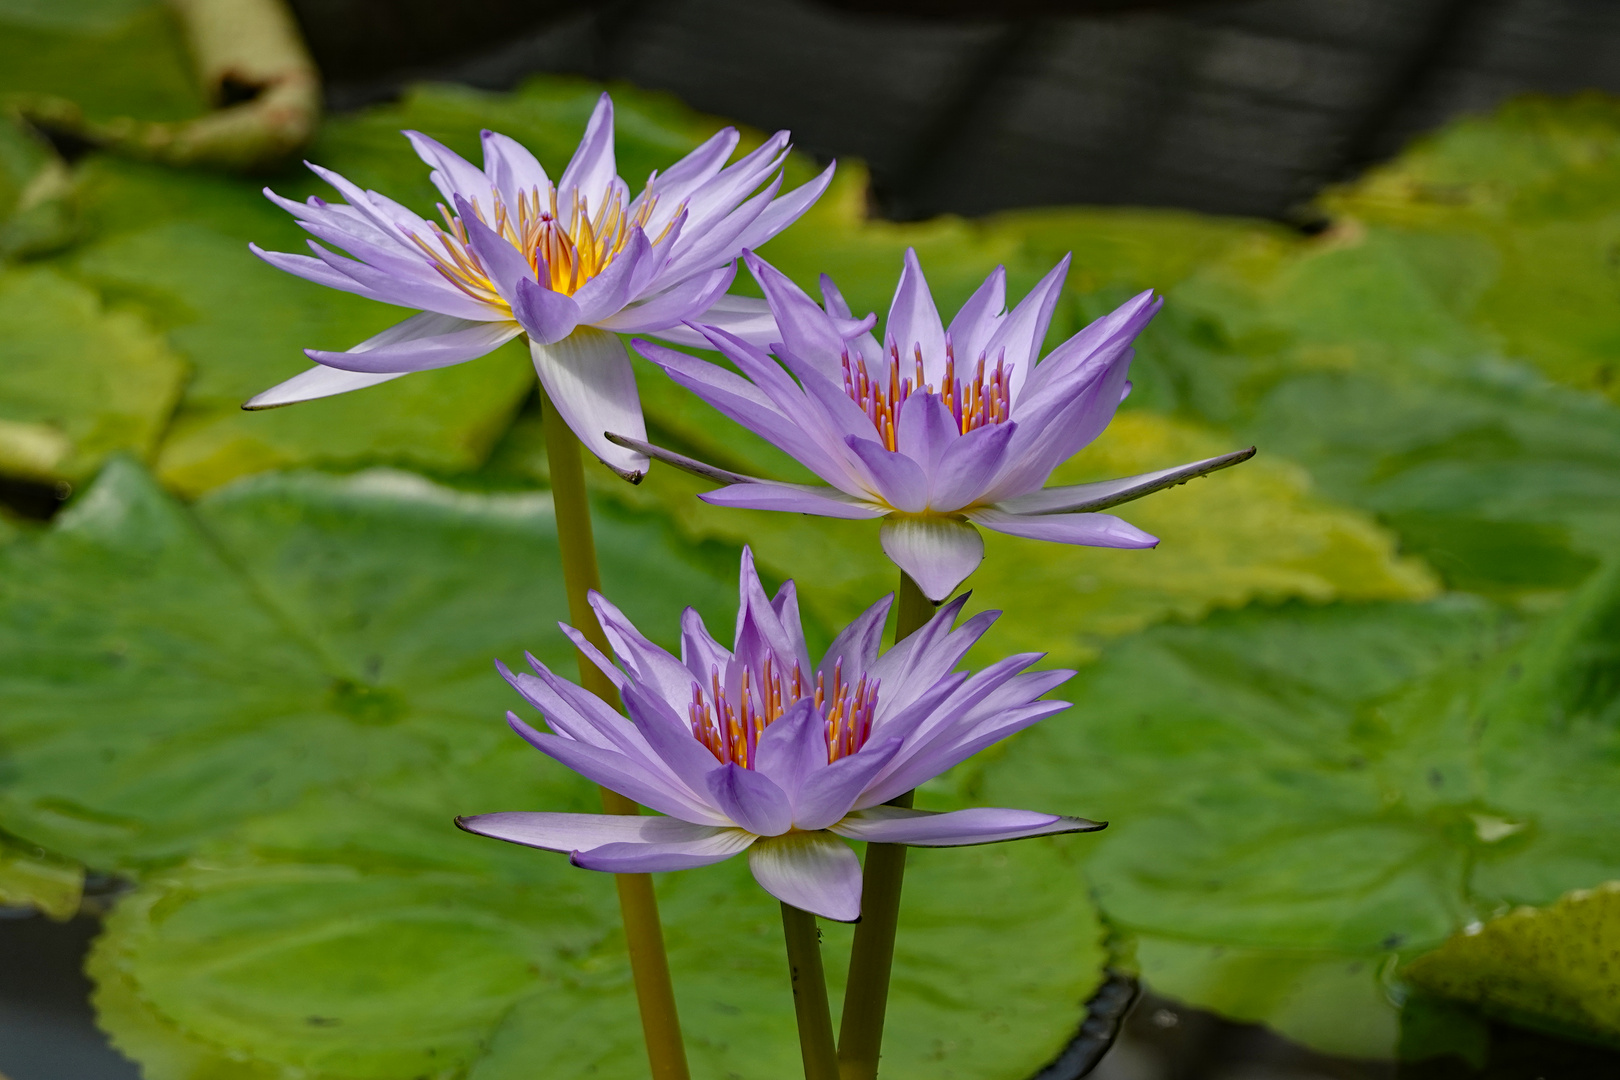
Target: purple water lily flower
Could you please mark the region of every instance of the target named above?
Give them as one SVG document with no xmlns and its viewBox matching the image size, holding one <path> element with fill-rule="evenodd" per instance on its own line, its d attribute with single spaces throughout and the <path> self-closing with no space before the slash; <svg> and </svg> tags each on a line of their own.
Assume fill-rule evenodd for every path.
<svg viewBox="0 0 1620 1080">
<path fill-rule="evenodd" d="M 575 631 L 563 628 L 619 688 L 629 718 L 529 657 L 536 674 L 500 672 L 543 715 L 551 731 L 541 732 L 509 713 L 510 725 L 536 748 L 591 779 L 659 812 L 657 817 L 511 811 L 460 818 L 457 824 L 474 833 L 571 855 L 573 864 L 598 871 L 633 873 L 697 868 L 746 852 L 760 886 L 788 904 L 834 920 L 853 921 L 860 915 L 861 867 L 844 839 L 924 846 L 968 845 L 1103 828 L 1090 820 L 1020 810 L 981 808 L 935 813 L 883 805 L 982 749 L 1068 707 L 1040 696 L 1071 677 L 1072 671 L 1026 671 L 1042 654 L 1018 654 L 974 674 L 953 669 L 1000 613 L 981 613 L 952 629 L 965 597 L 941 609 L 929 623 L 880 656 L 879 645 L 892 596 L 872 606 L 838 636 L 818 665 L 809 660 L 791 580 L 769 599 L 744 549 L 734 649 L 728 650 L 712 637 L 693 608 L 684 611 L 680 659 L 651 643 L 608 600 L 593 592 L 591 600 L 620 664 L 616 666 Z"/>
<path fill-rule="evenodd" d="M 270 408 L 372 386 L 412 372 L 458 364 L 483 356 L 520 334 L 527 334 L 536 370 L 552 404 L 589 449 L 623 476 L 638 478 L 648 464 L 641 453 L 604 441 L 605 430 L 634 434 L 645 431 L 630 362 L 617 333 L 653 333 L 682 344 L 706 345 L 685 323 L 697 318 L 751 342 L 771 340 L 777 331 L 763 301 L 727 296 L 739 254 L 784 230 L 813 204 L 831 180 L 832 166 L 813 181 L 777 199 L 789 145 L 785 130 L 726 168 L 740 136 L 727 127 L 649 183 L 634 200 L 615 170 L 612 102 L 603 93 L 573 159 L 554 183 L 530 151 L 506 136 L 484 130 L 482 170 L 420 132 L 405 132 L 444 199 L 438 208 L 444 223 L 425 220 L 386 196 L 361 189 L 333 171 L 308 165 L 347 201 L 296 203 L 265 189 L 269 198 L 295 215 L 308 233 L 355 256 L 348 259 L 311 240 L 314 257 L 250 249 L 269 264 L 317 283 L 420 312 L 345 352 L 305 350 L 320 365 L 249 400 L 246 409 Z"/>
<path fill-rule="evenodd" d="M 1017 536 L 1080 545 L 1128 548 L 1152 547 L 1157 538 L 1102 510 L 1247 459 L 1254 448 L 1132 477 L 1042 489 L 1054 469 L 1102 434 L 1127 392 L 1133 341 L 1163 303 L 1148 290 L 1080 331 L 1036 363 L 1069 264 L 1067 256 L 1014 309 L 1005 311 L 1005 271 L 998 267 L 945 328 L 914 252 L 908 251 L 880 346 L 871 334 L 850 335 L 850 310 L 829 277 L 821 277 L 825 309 L 775 269 L 749 252 L 744 258 L 766 295 L 782 335 L 767 352 L 718 324 L 696 327 L 743 374 L 643 340 L 634 341 L 637 350 L 711 405 L 800 461 L 830 486 L 783 483 L 721 470 L 615 431 L 615 441 L 727 485 L 699 497 L 712 504 L 857 519 L 882 517 L 882 548 L 932 601 L 945 599 L 984 557 L 978 526 Z"/>
</svg>

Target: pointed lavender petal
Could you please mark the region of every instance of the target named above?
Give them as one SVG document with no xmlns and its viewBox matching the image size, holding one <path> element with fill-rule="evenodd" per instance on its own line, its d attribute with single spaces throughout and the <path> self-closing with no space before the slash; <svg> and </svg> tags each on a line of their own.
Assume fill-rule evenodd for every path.
<svg viewBox="0 0 1620 1080">
<path fill-rule="evenodd" d="M 965 365 L 974 363 L 982 353 L 1004 314 L 1006 273 L 1004 266 L 998 266 L 962 307 L 950 324 L 949 331 L 959 370 L 965 370 Z"/>
<path fill-rule="evenodd" d="M 844 440 L 872 477 L 875 495 L 897 510 L 909 514 L 919 513 L 927 509 L 928 479 L 922 464 L 901 453 L 889 450 L 875 440 L 850 436 Z"/>
<path fill-rule="evenodd" d="M 909 247 L 905 253 L 903 267 L 884 328 L 886 333 L 898 345 L 902 370 L 910 372 L 915 351 L 920 346 L 928 381 L 937 386 L 941 384 L 945 367 L 944 328 L 914 249 Z"/>
<path fill-rule="evenodd" d="M 792 827 L 792 810 L 786 793 L 768 777 L 735 764 L 726 764 L 716 769 L 708 778 L 709 794 L 717 808 L 734 824 L 756 835 L 775 836 L 786 832 Z"/>
<path fill-rule="evenodd" d="M 516 322 L 476 322 L 424 311 L 343 352 L 305 349 L 306 356 L 318 363 L 348 371 L 376 374 L 410 372 L 453 366 L 486 355 L 521 333 L 521 328 Z"/>
<path fill-rule="evenodd" d="M 1249 448 L 1182 465 L 1119 479 L 1049 488 L 1002 501 L 994 508 L 1016 515 L 1093 512 L 1116 506 L 1240 463 L 1253 457 L 1257 450 Z"/>
<path fill-rule="evenodd" d="M 1101 513 L 1018 515 L 991 508 L 969 511 L 967 517 L 975 523 L 1004 534 L 1039 540 L 1083 546 L 1119 548 L 1150 548 L 1158 545 L 1158 539 L 1115 516 Z"/>
<path fill-rule="evenodd" d="M 794 809 L 794 826 L 802 830 L 815 830 L 829 827 L 849 813 L 867 787 L 891 762 L 900 751 L 903 742 L 899 738 L 869 743 L 850 756 L 826 765 L 824 758 L 822 767 L 807 774 L 797 794 Z"/>
<path fill-rule="evenodd" d="M 531 847 L 564 853 L 595 848 L 612 843 L 659 844 L 709 840 L 734 830 L 724 827 L 695 824 L 665 816 L 588 814 L 548 812 L 498 812 L 456 818 L 456 824 L 465 831 Z"/>
<path fill-rule="evenodd" d="M 993 364 L 1002 356 L 1010 367 L 1009 382 L 1012 400 L 1019 400 L 1020 389 L 1034 366 L 1056 306 L 1071 258 L 1067 254 L 999 324 L 985 346 L 988 363 Z"/>
<path fill-rule="evenodd" d="M 510 137 L 485 129 L 481 134 L 484 159 L 484 172 L 501 195 L 509 213 L 515 213 L 521 197 L 532 197 L 537 193 L 543 198 L 550 189 L 550 181 L 542 165 L 529 150 Z"/>
<path fill-rule="evenodd" d="M 580 868 L 613 873 L 648 873 L 695 869 L 724 861 L 749 848 L 757 838 L 743 830 L 730 828 L 717 831 L 714 835 L 698 839 L 655 842 L 610 843 L 588 850 L 574 852 L 569 861 Z"/>
<path fill-rule="evenodd" d="M 847 495 L 831 487 L 786 484 L 769 481 L 755 481 L 700 494 L 701 500 L 712 505 L 736 508 L 791 512 L 851 520 L 865 520 L 883 516 L 891 512 L 884 506 Z"/>
<path fill-rule="evenodd" d="M 882 843 L 897 843 L 915 846 L 963 846 L 992 843 L 1050 834 L 1098 831 L 1107 825 L 1086 819 L 1002 808 L 973 808 L 941 813 L 889 806 L 879 806 L 852 814 L 828 829 L 833 833 L 850 839 Z"/>
<path fill-rule="evenodd" d="M 242 405 L 243 410 L 255 411 L 279 407 L 322 398 L 373 386 L 401 377 L 409 372 L 366 373 L 347 371 L 322 365 L 318 365 L 253 397 Z"/>
<path fill-rule="evenodd" d="M 572 214 L 576 193 L 592 216 L 602 208 L 596 204 L 617 178 L 614 151 L 614 111 L 610 96 L 604 92 L 598 100 L 578 148 L 557 183 L 559 201 L 558 208 L 566 224 L 572 225 Z"/>
</svg>

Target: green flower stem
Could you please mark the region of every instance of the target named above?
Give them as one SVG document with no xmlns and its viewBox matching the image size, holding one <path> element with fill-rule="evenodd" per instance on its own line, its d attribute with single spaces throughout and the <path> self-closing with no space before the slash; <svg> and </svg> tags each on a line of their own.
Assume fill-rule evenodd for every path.
<svg viewBox="0 0 1620 1080">
<path fill-rule="evenodd" d="M 617 874 L 615 880 L 653 1080 L 688 1080 L 689 1074 L 655 896 L 649 874 Z M 580 443 L 542 393 L 543 421 L 557 533 L 572 625 L 603 653 L 611 656 L 610 646 L 588 601 L 588 591 L 601 587 L 585 485 Z M 581 686 L 618 708 L 621 704 L 615 687 L 583 653 L 578 655 Z M 600 792 L 604 809 L 609 814 L 636 815 L 641 809 L 633 800 L 603 787 Z"/>
<path fill-rule="evenodd" d="M 814 915 L 783 902 L 781 908 L 804 1071 L 806 1080 L 838 1080 L 839 1071 L 820 949 L 819 933 Z"/>
<path fill-rule="evenodd" d="M 877 1077 L 907 850 L 903 845 L 868 843 L 864 865 L 861 919 L 855 928 L 838 1045 L 838 1063 L 841 1080 L 873 1080 Z M 908 575 L 901 572 L 895 643 L 921 628 L 933 616 L 935 608 Z M 913 804 L 914 792 L 907 792 L 890 802 L 907 808 Z"/>
</svg>

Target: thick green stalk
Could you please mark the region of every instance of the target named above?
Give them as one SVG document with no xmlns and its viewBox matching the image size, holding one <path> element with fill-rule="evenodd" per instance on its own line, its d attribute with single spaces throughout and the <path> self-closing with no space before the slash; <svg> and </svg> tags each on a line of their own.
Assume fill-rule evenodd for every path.
<svg viewBox="0 0 1620 1080">
<path fill-rule="evenodd" d="M 838 1080 L 839 1072 L 815 916 L 783 902 L 781 908 L 805 1076 L 806 1080 Z"/>
<path fill-rule="evenodd" d="M 838 1061 L 841 1080 L 874 1080 L 877 1076 L 907 851 L 903 845 L 868 843 L 863 872 L 861 919 L 855 929 L 838 1043 Z M 906 573 L 902 572 L 898 597 L 896 643 L 922 627 L 934 615 L 934 606 Z M 910 807 L 914 800 L 912 791 L 890 801 L 892 805 Z"/>
<path fill-rule="evenodd" d="M 632 971 L 653 1080 L 688 1080 L 689 1076 L 655 895 L 649 874 L 619 874 L 615 877 Z M 580 443 L 542 393 L 543 421 L 557 532 L 571 621 L 597 649 L 611 656 L 609 645 L 588 599 L 589 591 L 601 587 L 585 485 Z M 615 687 L 582 652 L 578 656 L 581 685 L 617 708 L 621 704 Z M 633 800 L 603 787 L 600 795 L 607 814 L 636 815 L 641 809 Z"/>
</svg>

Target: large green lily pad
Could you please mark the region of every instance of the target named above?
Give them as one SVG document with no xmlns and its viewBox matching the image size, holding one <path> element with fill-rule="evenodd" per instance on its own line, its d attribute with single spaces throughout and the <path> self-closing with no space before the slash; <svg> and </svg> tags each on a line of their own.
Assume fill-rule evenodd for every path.
<svg viewBox="0 0 1620 1080">
<path fill-rule="evenodd" d="M 265 477 L 225 490 L 190 509 L 170 501 L 135 464 L 119 460 L 47 532 L 0 547 L 0 756 L 0 828 L 104 870 L 131 871 L 182 855 L 241 821 L 294 804 L 307 790 L 360 790 L 386 776 L 468 768 L 513 742 L 500 718 L 514 699 L 490 666 L 496 656 L 519 664 L 526 648 L 556 664 L 572 665 L 571 652 L 555 623 L 566 614 L 548 499 L 544 496 L 458 495 L 406 474 L 373 471 L 345 479 L 314 475 Z M 679 550 L 656 520 L 608 517 L 597 523 L 606 584 L 629 611 L 670 632 L 687 603 L 727 620 L 734 605 L 734 552 Z M 642 559 L 648 548 L 664 552 L 655 567 Z"/>
<path fill-rule="evenodd" d="M 1416 984 L 1445 997 L 1462 1000 L 1518 1021 L 1620 1044 L 1620 884 L 1609 883 L 1599 888 L 1572 892 L 1545 908 L 1520 907 L 1487 922 L 1472 924 L 1408 967 L 1406 975 Z"/>
<path fill-rule="evenodd" d="M 531 1074 L 537 1060 L 556 1076 L 637 1076 L 646 1068 L 610 881 L 549 855 L 461 835 L 428 808 L 444 800 L 477 806 L 499 805 L 473 769 L 439 783 L 414 784 L 402 801 L 322 800 L 285 815 L 259 819 L 218 849 L 153 878 L 118 908 L 91 961 L 101 1017 L 117 1044 L 145 1063 L 150 1077 L 237 1076 L 358 1080 L 428 1073 L 498 1080 Z M 1101 972 L 1100 928 L 1083 893 L 1065 889 L 1068 842 L 923 853 L 910 876 L 885 1062 L 899 1076 L 962 1075 L 1022 1080 L 1062 1048 Z M 777 904 L 753 884 L 742 859 L 707 870 L 660 876 L 658 885 L 671 962 L 695 1074 L 776 1078 L 799 1067 Z M 826 927 L 825 954 L 836 985 L 850 936 L 847 927 Z M 572 793 L 541 784 L 530 798 L 541 803 L 569 802 Z M 985 920 L 999 924 L 996 949 L 982 947 Z"/>
<path fill-rule="evenodd" d="M 1611 780 L 1620 749 L 1611 718 L 1620 701 L 1614 674 L 1614 625 L 1620 606 L 1620 573 L 1610 570 L 1583 588 L 1568 609 L 1522 641 L 1518 620 L 1477 600 L 1452 596 L 1421 605 L 1298 606 L 1215 615 L 1200 626 L 1162 626 L 1113 646 L 1067 690 L 1077 709 L 1040 726 L 961 779 L 975 801 L 1035 805 L 1114 820 L 1085 867 L 1106 916 L 1142 940 L 1138 958 L 1151 985 L 1198 1003 L 1260 1021 L 1337 1052 L 1381 1057 L 1396 1049 L 1393 1005 L 1373 988 L 1398 955 L 1422 952 L 1503 904 L 1545 904 L 1580 883 L 1613 879 L 1620 864 L 1610 840 L 1620 815 Z M 1293 979 L 1317 987 L 1318 995 L 1273 995 L 1265 988 Z"/>
</svg>

